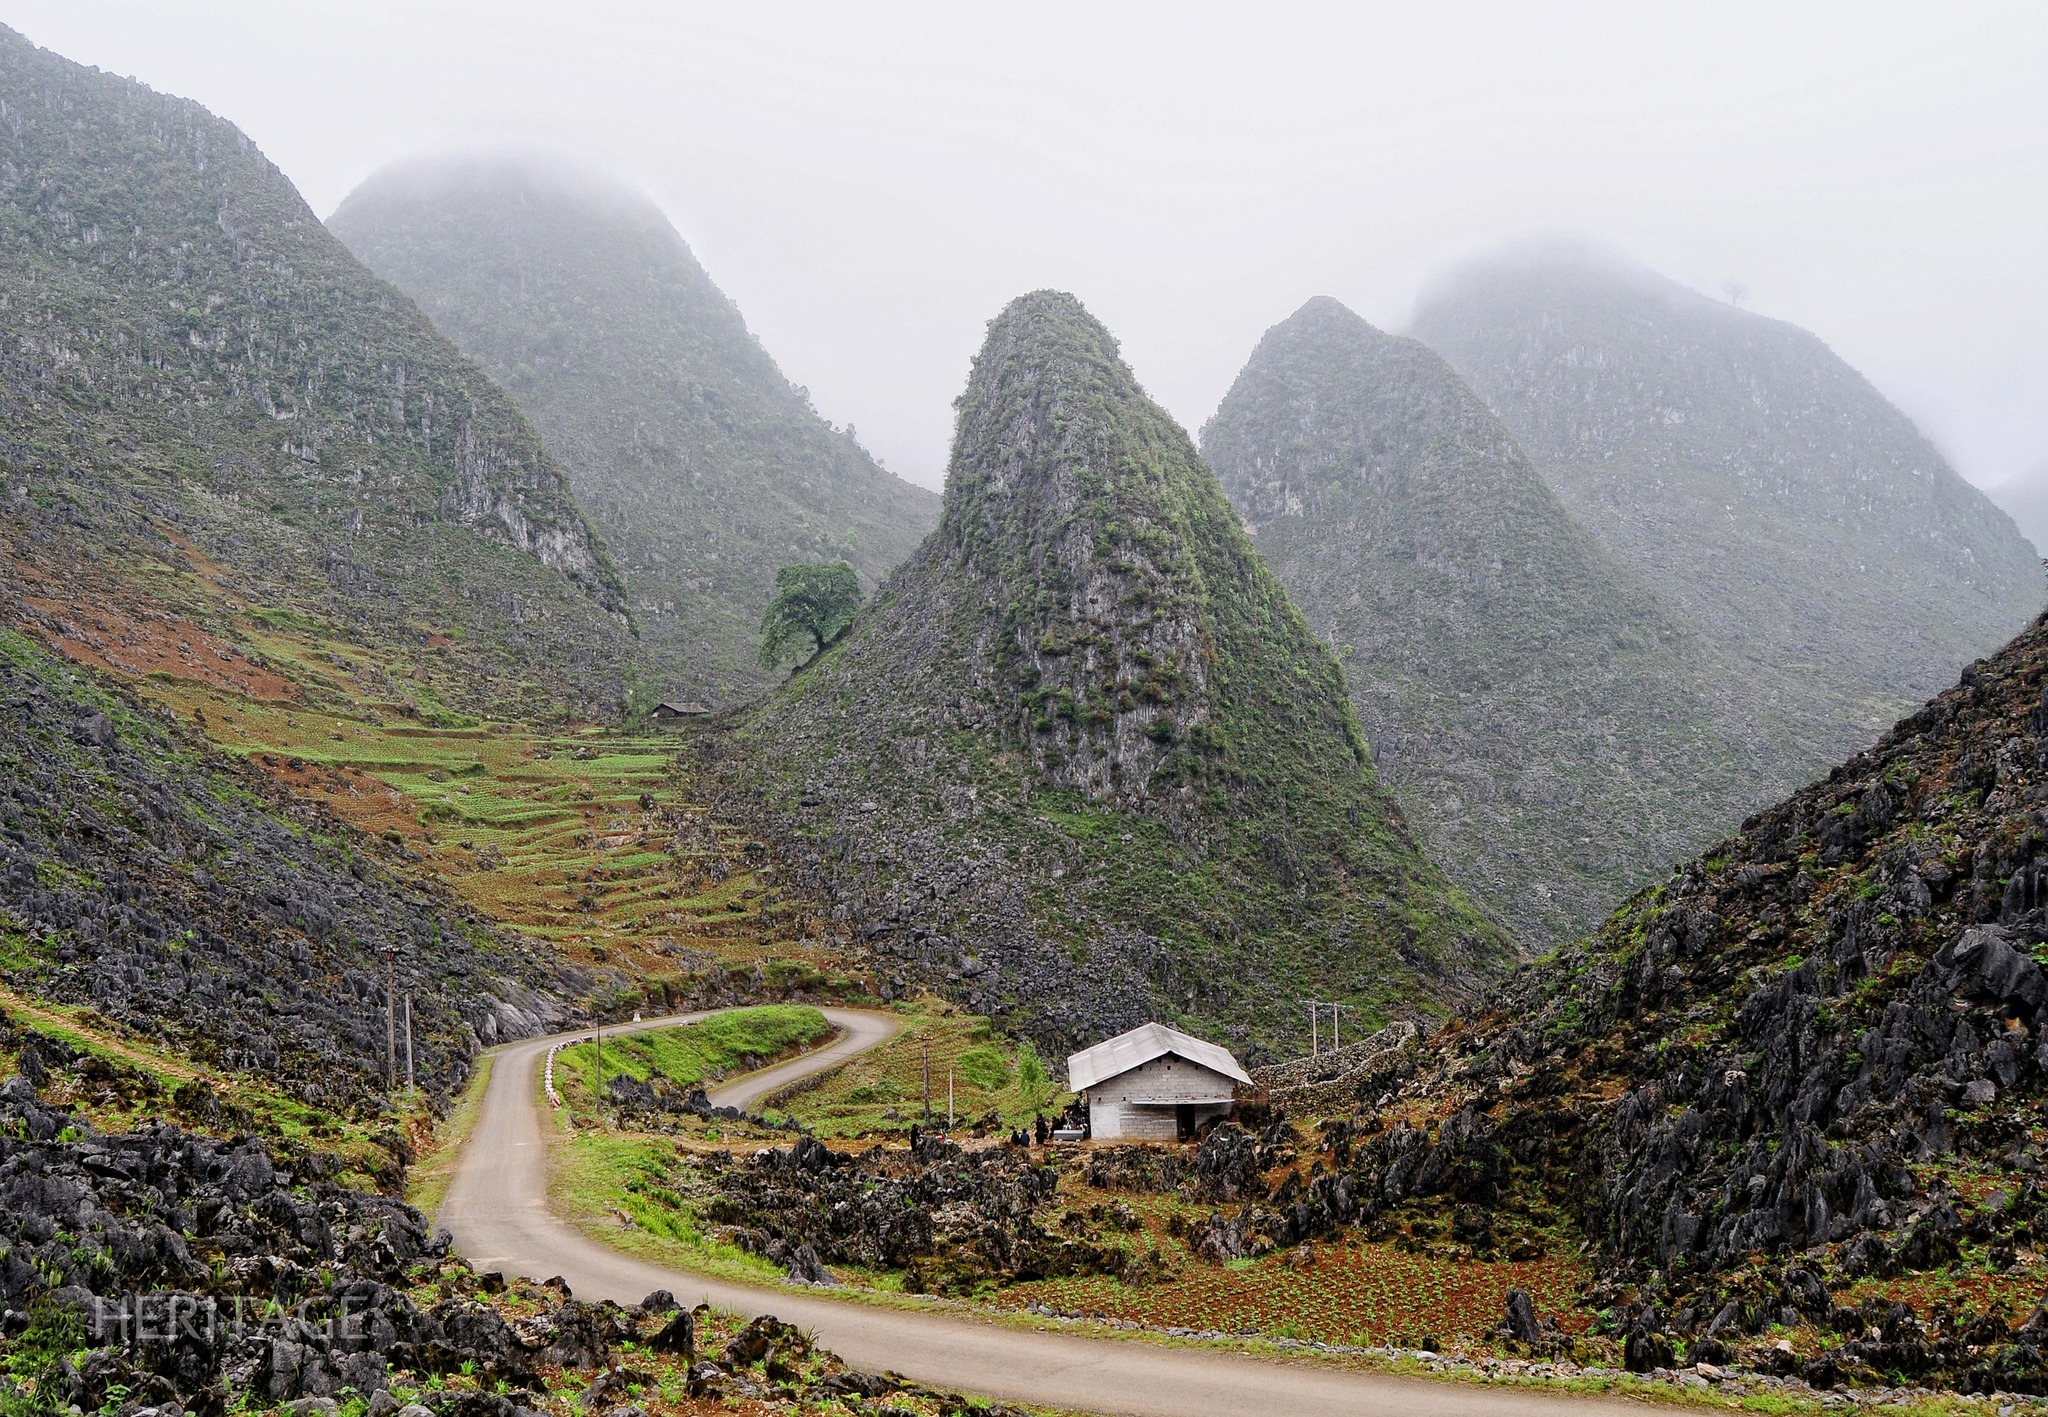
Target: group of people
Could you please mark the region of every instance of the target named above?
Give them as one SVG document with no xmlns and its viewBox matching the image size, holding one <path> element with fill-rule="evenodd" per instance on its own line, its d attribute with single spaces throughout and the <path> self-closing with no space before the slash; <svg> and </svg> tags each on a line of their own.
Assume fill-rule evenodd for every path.
<svg viewBox="0 0 2048 1417">
<path fill-rule="evenodd" d="M 1037 1113 L 1030 1127 L 1018 1127 L 1009 1134 L 1008 1143 L 1014 1147 L 1027 1148 L 1033 1145 L 1044 1146 L 1051 1139 L 1056 1123 L 1049 1123 L 1042 1113 Z M 944 1133 L 926 1131 L 919 1123 L 912 1123 L 909 1134 L 909 1148 L 913 1155 L 919 1154 L 926 1141 L 944 1138 Z"/>
<path fill-rule="evenodd" d="M 1021 1126 L 1010 1133 L 1010 1146 L 1015 1147 L 1030 1147 L 1034 1135 L 1041 1148 L 1054 1131 L 1044 1123 L 1044 1111 L 1032 1119 L 1030 1126 Z"/>
<path fill-rule="evenodd" d="M 1021 1127 L 1012 1132 L 1009 1144 L 1019 1147 L 1027 1147 L 1035 1143 L 1040 1146 L 1045 1145 L 1050 1138 L 1052 1129 L 1042 1114 L 1035 1114 L 1033 1126 L 1029 1129 Z"/>
</svg>

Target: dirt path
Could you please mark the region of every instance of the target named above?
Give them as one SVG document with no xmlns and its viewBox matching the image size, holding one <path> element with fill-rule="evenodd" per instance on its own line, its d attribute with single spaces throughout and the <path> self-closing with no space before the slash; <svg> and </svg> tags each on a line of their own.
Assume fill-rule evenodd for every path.
<svg viewBox="0 0 2048 1417">
<path fill-rule="evenodd" d="M 1641 1404 L 1421 1381 L 1206 1349 L 1018 1329 L 955 1315 L 900 1310 L 709 1278 L 622 1254 L 580 1233 L 547 1208 L 546 1148 L 535 1074 L 553 1039 L 525 1040 L 499 1050 L 478 1120 L 439 1214 L 463 1254 L 478 1266 L 543 1278 L 560 1274 L 579 1295 L 631 1304 L 655 1289 L 672 1290 L 686 1306 L 701 1299 L 750 1313 L 768 1312 L 816 1332 L 819 1341 L 857 1368 L 898 1371 L 920 1382 L 998 1399 L 1128 1417 L 1245 1417 L 1246 1413 L 1281 1412 L 1301 1417 L 1528 1417 L 1532 1414 L 1641 1414 Z M 828 1008 L 825 1016 L 842 1032 L 833 1045 L 716 1090 L 713 1102 L 739 1106 L 888 1039 L 900 1026 L 885 1014 Z M 633 1028 L 658 1028 L 702 1019 L 696 1014 L 647 1021 Z"/>
</svg>

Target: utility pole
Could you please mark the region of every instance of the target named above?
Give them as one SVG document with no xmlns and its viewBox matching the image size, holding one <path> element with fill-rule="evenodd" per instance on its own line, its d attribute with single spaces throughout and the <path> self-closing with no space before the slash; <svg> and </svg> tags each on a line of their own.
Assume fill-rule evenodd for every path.
<svg viewBox="0 0 2048 1417">
<path fill-rule="evenodd" d="M 931 1108 L 930 1041 L 928 1037 L 923 1040 L 922 1057 L 923 1097 L 923 1114 L 925 1122 L 929 1124 L 932 1115 Z"/>
<path fill-rule="evenodd" d="M 409 993 L 406 997 L 405 1014 L 405 1041 L 406 1079 L 408 1091 L 414 1090 L 416 1085 L 415 1078 L 412 1020 L 413 996 Z"/>
<path fill-rule="evenodd" d="M 597 1101 L 600 1108 L 602 1107 L 604 1091 L 604 1068 L 602 1052 L 602 1029 L 600 1024 L 594 1030 L 594 1044 L 597 1085 Z"/>
<path fill-rule="evenodd" d="M 387 943 L 381 947 L 386 966 L 387 1040 L 387 1056 L 386 1079 L 387 1091 L 395 1089 L 397 1064 L 396 1043 L 395 944 Z"/>
<path fill-rule="evenodd" d="M 1311 1056 L 1318 1056 L 1320 1051 L 1318 1030 L 1319 1020 L 1319 1001 L 1311 1000 L 1305 1000 L 1311 1023 Z"/>
<path fill-rule="evenodd" d="M 954 1126 L 954 1080 L 953 1069 L 949 1065 L 948 1072 L 948 1126 L 949 1132 Z"/>
<path fill-rule="evenodd" d="M 1339 1014 L 1342 1006 L 1332 1003 L 1333 1052 L 1341 1052 L 1341 1040 Z"/>
</svg>

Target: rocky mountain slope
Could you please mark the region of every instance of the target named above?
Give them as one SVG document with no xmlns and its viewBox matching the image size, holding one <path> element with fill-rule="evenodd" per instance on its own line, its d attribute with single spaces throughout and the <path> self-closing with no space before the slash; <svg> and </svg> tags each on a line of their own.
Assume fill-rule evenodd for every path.
<svg viewBox="0 0 2048 1417">
<path fill-rule="evenodd" d="M 416 299 L 439 326 L 511 391 L 561 461 L 624 571 L 653 672 L 664 689 L 722 700 L 771 683 L 754 658 L 757 625 L 781 565 L 845 557 L 873 584 L 907 556 L 937 520 L 939 499 L 878 467 L 848 430 L 833 429 L 785 377 L 661 212 L 643 194 L 595 174 L 536 157 L 473 157 L 409 163 L 382 170 L 357 189 L 330 218 L 330 227 L 370 266 Z"/>
<path fill-rule="evenodd" d="M 614 702 L 628 640 L 618 573 L 572 499 L 563 474 L 515 405 L 400 295 L 370 274 L 324 229 L 286 179 L 242 133 L 197 105 L 73 63 L 0 30 L 0 320 L 10 337 L 0 367 L 0 502 L 17 560 L 84 555 L 109 578 L 171 600 L 205 600 L 232 580 L 245 600 L 303 606 L 388 641 L 454 638 L 497 702 Z"/>
<path fill-rule="evenodd" d="M 0 1291 L 0 1380 L 11 1411 L 26 1414 L 102 1411 L 369 1410 L 412 1417 L 571 1417 L 593 1410 L 643 1409 L 663 1416 L 733 1409 L 781 1415 L 889 1398 L 895 1411 L 1023 1417 L 1017 1409 L 925 1388 L 898 1376 L 853 1371 L 789 1323 L 680 1305 L 664 1290 L 632 1306 L 576 1300 L 559 1278 L 541 1284 L 477 1270 L 449 1253 L 449 1237 L 408 1204 L 334 1183 L 330 1157 L 301 1145 L 185 1129 L 159 1120 L 127 1130 L 103 1130 L 60 1098 L 83 1091 L 149 1093 L 147 1076 L 0 1017 L 0 1048 L 21 1066 L 0 1088 Z"/>
<path fill-rule="evenodd" d="M 462 1083 L 477 1047 L 569 1020 L 573 999 L 594 981 L 564 972 L 544 949 L 395 876 L 378 845 L 289 796 L 262 772 L 213 753 L 196 737 L 117 689 L 55 661 L 20 636 L 0 629 L 0 970 L 10 987 L 60 1002 L 86 1005 L 117 1026 L 225 1071 L 255 1073 L 305 1087 L 307 1102 L 345 1112 L 376 1103 L 386 1062 L 385 949 L 391 947 L 398 991 L 413 998 L 414 1072 L 428 1094 L 445 1097 Z"/>
<path fill-rule="evenodd" d="M 1507 939 L 1467 904 L 1416 846 L 1376 780 L 1336 665 L 1263 565 L 1186 435 L 1139 389 L 1109 333 L 1070 296 L 1045 291 L 1016 300 L 993 322 L 960 402 L 942 524 L 840 640 L 745 724 L 725 763 L 737 800 L 795 854 L 797 885 L 825 892 L 876 952 L 885 980 L 930 983 L 1046 1043 L 1065 1046 L 1161 1016 L 1262 1049 L 1307 1032 L 1301 998 L 1347 999 L 1378 1015 L 1457 999 L 1510 957 Z"/>
<path fill-rule="evenodd" d="M 1668 1364 L 1674 1335 L 1704 1359 L 1737 1344 L 1820 1382 L 1887 1374 L 1979 1389 L 2039 1390 L 2048 1380 L 2048 1319 L 2013 1334 L 2047 1283 L 2041 1113 L 2048 1082 L 2048 620 L 2042 621 L 1858 755 L 1631 901 L 1594 938 L 1526 968 L 1468 1020 L 1382 1056 L 1355 1095 L 1356 1115 L 1325 1127 L 1323 1169 L 1304 1207 L 1232 1217 L 1234 1243 L 1286 1244 L 1340 1222 L 1407 1234 L 1414 1244 L 1487 1249 L 1587 1241 L 1603 1276 L 1586 1307 L 1612 1309 L 1636 1353 Z M 1780 1360 L 1765 1352 L 1773 1324 L 1797 1332 Z"/>
<path fill-rule="evenodd" d="M 1440 357 L 1416 341 L 1385 335 L 1330 298 L 1315 299 L 1266 334 L 1202 435 L 1202 448 L 1262 554 L 1319 635 L 1337 648 L 1380 775 L 1451 876 L 1530 942 L 1554 942 L 1595 927 L 1616 902 L 1792 783 L 1761 724 L 1743 720 L 1718 693 L 1729 673 L 1572 519 L 1503 426 Z"/>
<path fill-rule="evenodd" d="M 1499 415 L 1576 518 L 1653 589 L 1676 620 L 1733 660 L 1752 706 L 1796 723 L 1804 770 L 1814 771 L 1867 744 L 1883 725 L 1951 680 L 1960 665 L 2001 645 L 2042 607 L 2043 573 L 2035 552 L 1985 496 L 1963 482 L 1903 415 L 1811 333 L 1701 296 L 1621 259 L 1566 247 L 1530 247 L 1462 271 L 1422 304 L 1413 332 L 1445 356 Z"/>
<path fill-rule="evenodd" d="M 2038 552 L 2048 555 L 2048 463 L 2033 472 L 1987 489 L 1987 494 L 1999 508 L 2007 513 Z"/>
</svg>

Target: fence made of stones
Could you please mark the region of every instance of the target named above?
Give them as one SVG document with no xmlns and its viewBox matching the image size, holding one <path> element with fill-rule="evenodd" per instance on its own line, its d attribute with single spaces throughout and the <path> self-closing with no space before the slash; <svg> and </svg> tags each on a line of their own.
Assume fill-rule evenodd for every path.
<svg viewBox="0 0 2048 1417">
<path fill-rule="evenodd" d="M 1255 1081 L 1266 1089 L 1273 1105 L 1286 1112 L 1304 1116 L 1343 1108 L 1358 1098 L 1360 1090 L 1419 1045 L 1421 1034 L 1415 1023 L 1400 1020 L 1357 1043 L 1338 1049 L 1251 1070 Z"/>
</svg>

